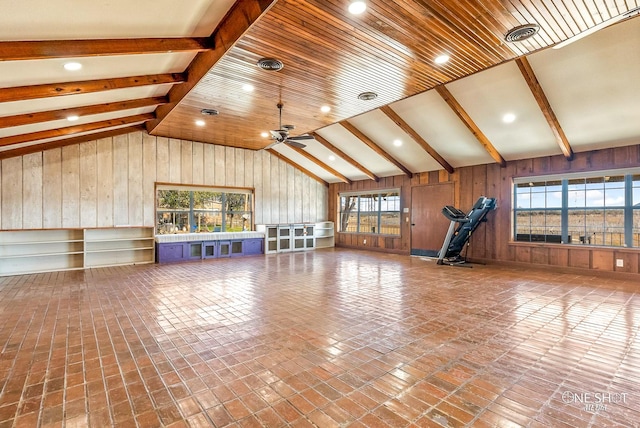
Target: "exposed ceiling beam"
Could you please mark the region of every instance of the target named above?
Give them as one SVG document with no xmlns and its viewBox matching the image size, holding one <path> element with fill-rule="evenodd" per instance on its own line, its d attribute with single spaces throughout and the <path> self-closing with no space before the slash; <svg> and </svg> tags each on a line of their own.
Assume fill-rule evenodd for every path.
<svg viewBox="0 0 640 428">
<path fill-rule="evenodd" d="M 18 156 L 21 156 L 42 151 L 80 143 L 129 133 L 139 131 L 144 131 L 144 125 L 137 125 L 100 132 L 58 140 L 50 142 L 36 144 L 18 148 L 0 151 L 0 160 Z"/>
<path fill-rule="evenodd" d="M 0 61 L 9 61 L 43 59 L 81 57 L 120 55 L 131 55 L 157 53 L 164 53 L 188 51 L 203 51 L 211 48 L 207 38 L 144 38 L 140 39 L 115 39 L 69 40 L 23 41 L 0 41 Z"/>
<path fill-rule="evenodd" d="M 501 167 L 506 167 L 506 161 L 475 123 L 468 114 L 443 84 L 435 88 L 436 90 L 444 100 L 467 127 L 490 155 Z"/>
<path fill-rule="evenodd" d="M 413 173 L 406 167 L 388 153 L 381 148 L 374 142 L 362 132 L 349 122 L 345 120 L 338 123 L 341 125 L 359 139 L 365 144 L 379 155 L 394 165 L 402 171 L 409 178 L 413 178 Z"/>
<path fill-rule="evenodd" d="M 85 124 L 77 125 L 61 128 L 35 132 L 11 136 L 0 138 L 0 146 L 6 146 L 33 141 L 59 137 L 67 135 L 71 135 L 86 132 L 94 131 L 106 128 L 110 128 L 115 126 L 130 125 L 145 122 L 155 118 L 154 113 L 146 113 L 137 115 L 102 121 Z"/>
<path fill-rule="evenodd" d="M 186 80 L 185 74 L 179 73 L 169 73 L 163 74 L 94 80 L 25 86 L 18 87 L 0 88 L 0 102 L 6 102 L 62 96 L 77 94 L 97 92 L 118 89 L 152 85 L 181 83 Z"/>
<path fill-rule="evenodd" d="M 321 183 L 327 187 L 329 187 L 329 184 L 321 178 L 287 158 L 271 148 L 265 150 L 274 156 L 297 169 Z"/>
<path fill-rule="evenodd" d="M 224 18 L 210 37 L 213 42 L 213 49 L 199 52 L 190 64 L 185 72 L 188 78 L 184 84 L 175 86 L 170 90 L 168 96 L 170 102 L 156 109 L 157 120 L 147 122 L 147 130 L 150 134 L 161 122 L 196 85 L 206 74 L 237 42 L 245 33 L 277 0 L 245 0 L 237 1 Z"/>
<path fill-rule="evenodd" d="M 71 115 L 84 116 L 138 108 L 150 107 L 166 103 L 169 100 L 165 97 L 151 97 L 147 98 L 106 103 L 80 107 L 70 108 L 33 113 L 29 113 L 4 117 L 0 117 L 0 128 L 26 125 L 64 119 Z"/>
<path fill-rule="evenodd" d="M 343 182 L 348 184 L 352 184 L 352 180 L 351 180 L 330 166 L 323 162 L 318 159 L 302 149 L 294 146 L 289 146 L 289 148 L 293 150 L 297 153 L 329 172 Z"/>
<path fill-rule="evenodd" d="M 522 57 L 515 60 L 525 80 L 538 104 L 550 127 L 562 152 L 567 160 L 572 160 L 575 155 L 561 125 L 558 120 L 531 66 L 526 57 Z"/>
<path fill-rule="evenodd" d="M 314 132 L 311 133 L 315 140 L 340 157 L 344 160 L 349 163 L 369 177 L 372 181 L 373 180 L 377 182 L 381 179 L 373 173 L 358 162 L 354 159 L 332 144 L 327 140 L 318 134 Z"/>
<path fill-rule="evenodd" d="M 454 168 L 434 149 L 406 122 L 388 105 L 380 108 L 380 110 L 415 141 L 450 174 L 454 173 Z"/>
</svg>

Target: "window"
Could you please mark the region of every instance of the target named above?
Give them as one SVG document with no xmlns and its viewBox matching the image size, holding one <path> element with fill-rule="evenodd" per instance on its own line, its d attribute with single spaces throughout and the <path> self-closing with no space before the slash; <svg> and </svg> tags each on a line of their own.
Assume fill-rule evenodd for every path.
<svg viewBox="0 0 640 428">
<path fill-rule="evenodd" d="M 400 198 L 399 189 L 353 194 L 340 194 L 339 198 L 340 202 L 340 210 L 339 214 L 340 220 L 340 232 L 364 233 L 371 234 L 400 235 Z"/>
<path fill-rule="evenodd" d="M 627 173 L 623 170 L 587 175 L 569 174 L 563 177 L 529 178 L 514 179 L 514 235 L 516 241 L 563 243 L 621 247 L 640 247 L 640 175 Z"/>
<path fill-rule="evenodd" d="M 157 234 L 174 233 L 205 232 L 228 232 L 250 230 L 252 226 L 252 194 L 250 190 L 235 189 L 195 188 L 187 188 L 175 186 L 158 186 L 157 191 L 156 206 Z"/>
</svg>

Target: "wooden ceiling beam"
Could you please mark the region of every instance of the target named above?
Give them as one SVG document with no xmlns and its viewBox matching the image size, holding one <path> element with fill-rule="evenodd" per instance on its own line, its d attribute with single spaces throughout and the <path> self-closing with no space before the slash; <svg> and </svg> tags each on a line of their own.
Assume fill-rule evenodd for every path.
<svg viewBox="0 0 640 428">
<path fill-rule="evenodd" d="M 538 104 L 550 127 L 562 152 L 567 160 L 572 160 L 574 156 L 573 150 L 565 134 L 563 129 L 556 116 L 529 62 L 524 56 L 515 60 L 526 82 Z"/>
<path fill-rule="evenodd" d="M 207 38 L 143 38 L 139 39 L 113 39 L 67 40 L 27 41 L 0 41 L 0 61 L 9 61 L 100 56 L 149 54 L 154 53 L 165 53 L 191 51 L 199 52 L 213 48 Z"/>
<path fill-rule="evenodd" d="M 476 138 L 495 161 L 502 167 L 506 167 L 506 161 L 471 118 L 468 114 L 443 84 L 435 88 L 438 93 Z"/>
<path fill-rule="evenodd" d="M 294 146 L 289 146 L 289 148 L 293 150 L 297 153 L 329 172 L 336 177 L 341 180 L 341 181 L 350 185 L 352 184 L 352 180 L 351 180 L 333 168 L 310 154 L 302 149 Z"/>
<path fill-rule="evenodd" d="M 329 187 L 329 184 L 321 178 L 314 174 L 308 170 L 289 159 L 271 148 L 267 149 L 264 149 L 268 152 L 279 159 L 295 168 L 319 182 L 323 184 L 324 186 Z"/>
<path fill-rule="evenodd" d="M 51 149 L 63 147 L 84 142 L 96 140 L 138 131 L 145 131 L 144 125 L 137 125 L 100 132 L 58 140 L 50 142 L 42 143 L 11 149 L 0 151 L 0 160 L 29 154 Z"/>
<path fill-rule="evenodd" d="M 448 173 L 452 174 L 454 172 L 454 168 L 434 149 L 406 122 L 389 106 L 387 105 L 380 108 L 380 110 L 388 117 L 399 127 L 420 145 L 423 150 L 424 150 L 445 169 Z"/>
<path fill-rule="evenodd" d="M 366 175 L 372 180 L 379 182 L 380 178 L 372 172 L 338 148 L 332 144 L 327 140 L 315 132 L 311 133 L 315 140 L 353 166 L 364 173 Z"/>
<path fill-rule="evenodd" d="M 186 79 L 185 74 L 179 73 L 162 74 L 105 79 L 48 84 L 4 88 L 0 88 L 0 102 L 7 102 L 69 95 L 105 91 L 109 90 L 153 85 L 183 83 Z"/>
<path fill-rule="evenodd" d="M 188 78 L 184 84 L 175 86 L 168 92 L 169 103 L 156 108 L 157 119 L 147 123 L 147 130 L 150 134 L 161 122 L 196 85 L 206 74 L 238 41 L 249 29 L 277 0 L 242 0 L 235 3 L 210 37 L 213 42 L 213 49 L 199 52 L 190 64 L 185 72 Z"/>
<path fill-rule="evenodd" d="M 413 174 L 410 170 L 397 160 L 388 153 L 381 148 L 374 142 L 362 132 L 349 122 L 345 120 L 338 123 L 341 125 L 359 139 L 366 145 L 375 152 L 386 160 L 394 165 L 402 171 L 408 178 L 412 178 Z"/>
<path fill-rule="evenodd" d="M 151 97 L 147 98 L 122 101 L 70 108 L 10 116 L 0 118 L 0 128 L 5 128 L 32 124 L 64 119 L 72 115 L 76 115 L 80 117 L 85 116 L 118 111 L 132 109 L 156 106 L 168 102 L 167 97 Z"/>
<path fill-rule="evenodd" d="M 77 125 L 61 128 L 22 134 L 0 138 L 0 147 L 34 141 L 93 131 L 116 126 L 129 125 L 145 122 L 155 118 L 155 113 L 142 114 L 97 122 Z"/>
</svg>

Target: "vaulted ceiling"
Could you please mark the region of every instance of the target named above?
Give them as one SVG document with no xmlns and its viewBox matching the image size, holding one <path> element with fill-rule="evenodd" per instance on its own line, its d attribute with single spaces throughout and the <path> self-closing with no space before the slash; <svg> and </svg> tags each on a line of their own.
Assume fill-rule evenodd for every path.
<svg viewBox="0 0 640 428">
<path fill-rule="evenodd" d="M 509 0 L 494 1 L 414 0 L 367 0 L 367 10 L 358 16 L 348 13 L 349 0 L 195 0 L 177 3 L 167 0 L 90 2 L 31 0 L 13 3 L 0 17 L 0 159 L 139 129 L 155 135 L 258 150 L 265 148 L 324 182 L 352 181 L 488 163 L 559 154 L 571 159 L 573 152 L 640 143 L 640 20 L 636 18 L 639 1 Z M 261 133 L 280 127 L 277 105 L 282 102 L 282 123 L 295 126 L 290 135 L 312 134 L 302 150 L 261 137 Z M 508 30 L 526 24 L 538 24 L 539 32 L 520 42 L 505 42 Z M 285 65 L 280 71 L 263 70 L 256 65 L 261 58 L 276 58 Z M 559 49 L 548 48 L 593 28 L 607 27 Z M 71 61 L 81 63 L 82 69 L 68 72 L 63 66 Z M 361 100 L 359 94 L 374 92 L 376 99 Z M 446 53 L 448 61 L 437 65 L 435 58 Z M 219 114 L 203 116 L 202 109 L 215 109 Z"/>
</svg>

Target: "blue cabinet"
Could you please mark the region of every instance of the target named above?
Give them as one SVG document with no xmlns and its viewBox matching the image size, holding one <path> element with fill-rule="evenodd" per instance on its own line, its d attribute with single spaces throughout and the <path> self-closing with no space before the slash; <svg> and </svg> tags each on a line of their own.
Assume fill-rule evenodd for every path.
<svg viewBox="0 0 640 428">
<path fill-rule="evenodd" d="M 264 253 L 264 238 L 257 238 L 253 237 L 244 239 L 229 239 L 194 241 L 176 242 L 156 242 L 156 262 L 161 263 L 220 258 L 256 255 Z"/>
</svg>

